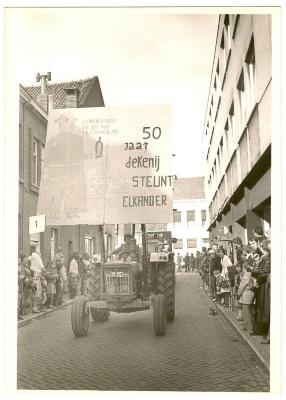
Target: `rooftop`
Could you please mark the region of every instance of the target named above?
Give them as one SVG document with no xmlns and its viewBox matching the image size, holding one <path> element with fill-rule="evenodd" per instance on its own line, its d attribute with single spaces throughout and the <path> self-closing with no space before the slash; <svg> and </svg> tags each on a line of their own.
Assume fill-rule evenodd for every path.
<svg viewBox="0 0 286 400">
<path fill-rule="evenodd" d="M 99 81 L 97 76 L 81 80 L 62 82 L 49 84 L 51 83 L 47 82 L 47 95 L 53 95 L 53 104 L 54 108 L 65 108 L 65 102 L 66 94 L 65 89 L 78 89 L 79 99 L 79 106 L 83 105 L 86 98 L 94 84 L 98 86 L 100 91 Z M 35 86 L 28 86 L 24 88 L 36 101 L 41 92 L 41 85 L 37 85 Z"/>
<path fill-rule="evenodd" d="M 205 199 L 204 182 L 204 177 L 194 177 L 190 178 L 179 178 L 175 181 L 174 185 L 174 189 L 173 200 L 182 200 Z"/>
</svg>

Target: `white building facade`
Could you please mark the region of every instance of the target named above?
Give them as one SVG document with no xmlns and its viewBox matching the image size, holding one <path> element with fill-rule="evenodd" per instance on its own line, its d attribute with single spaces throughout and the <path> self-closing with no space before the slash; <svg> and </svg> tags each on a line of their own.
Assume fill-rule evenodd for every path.
<svg viewBox="0 0 286 400">
<path fill-rule="evenodd" d="M 196 178 L 183 178 L 175 180 L 173 202 L 173 224 L 168 224 L 167 229 L 172 231 L 172 237 L 177 238 L 177 243 L 173 244 L 173 250 L 176 255 L 179 254 L 185 257 L 186 253 L 195 255 L 196 251 L 202 251 L 202 247 L 209 247 L 209 235 L 207 229 L 208 224 L 206 210 L 206 201 L 204 191 L 204 178 L 200 177 Z"/>
</svg>

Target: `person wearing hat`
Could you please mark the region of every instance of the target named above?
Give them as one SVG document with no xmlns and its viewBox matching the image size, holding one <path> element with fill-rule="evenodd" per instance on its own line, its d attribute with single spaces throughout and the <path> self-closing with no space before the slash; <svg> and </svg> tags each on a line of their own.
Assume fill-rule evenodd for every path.
<svg viewBox="0 0 286 400">
<path fill-rule="evenodd" d="M 38 208 L 39 212 L 44 214 L 52 220 L 56 220 L 62 217 L 63 218 L 71 219 L 86 211 L 87 207 L 85 184 L 84 165 L 85 154 L 84 151 L 84 142 L 82 132 L 76 127 L 74 115 L 71 112 L 67 111 L 59 116 L 54 122 L 59 126 L 58 132 L 49 138 L 46 144 L 44 169 L 42 176 L 42 191 L 39 198 Z"/>
</svg>

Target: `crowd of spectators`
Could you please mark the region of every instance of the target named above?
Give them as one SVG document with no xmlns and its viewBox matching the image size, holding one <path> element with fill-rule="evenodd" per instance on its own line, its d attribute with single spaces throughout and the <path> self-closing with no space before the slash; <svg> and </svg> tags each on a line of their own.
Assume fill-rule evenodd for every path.
<svg viewBox="0 0 286 400">
<path fill-rule="evenodd" d="M 18 320 L 22 320 L 24 315 L 39 313 L 44 310 L 53 308 L 64 303 L 64 294 L 69 294 L 71 299 L 80 294 L 86 294 L 87 288 L 87 276 L 92 264 L 96 262 L 96 257 L 86 253 L 82 255 L 78 253 L 74 253 L 71 260 L 66 264 L 64 258 L 63 249 L 59 248 L 54 258 L 44 266 L 40 253 L 34 251 L 30 256 L 22 255 L 18 260 Z"/>
<path fill-rule="evenodd" d="M 270 234 L 266 237 L 260 227 L 253 229 L 253 235 L 249 240 L 247 245 L 243 245 L 241 238 L 237 237 L 232 240 L 231 245 L 232 252 L 228 255 L 225 247 L 214 244 L 208 249 L 202 247 L 202 252 L 197 252 L 193 262 L 194 270 L 200 274 L 201 278 L 201 287 L 205 293 L 211 297 L 219 306 L 228 308 L 237 313 L 236 319 L 242 322 L 244 331 L 245 329 L 251 335 L 259 335 L 263 337 L 261 344 L 270 344 L 270 305 L 271 267 L 271 243 Z M 191 272 L 188 254 L 183 259 L 177 254 L 177 267 L 180 272 L 184 264 L 186 272 Z"/>
</svg>

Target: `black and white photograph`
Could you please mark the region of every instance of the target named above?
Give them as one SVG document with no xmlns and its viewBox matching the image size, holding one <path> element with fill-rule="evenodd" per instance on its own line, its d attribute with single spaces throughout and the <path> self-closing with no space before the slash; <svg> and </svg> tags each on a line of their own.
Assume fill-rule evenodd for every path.
<svg viewBox="0 0 286 400">
<path fill-rule="evenodd" d="M 64 396 L 66 392 L 79 396 L 108 392 L 115 396 L 128 392 L 146 395 L 213 393 L 217 392 L 282 394 L 282 257 L 281 179 L 282 169 L 281 88 L 281 6 L 224 7 L 172 6 L 61 6 L 53 5 L 4 7 L 4 221 L 4 329 L 5 395 L 18 396 L 39 395 Z"/>
</svg>

